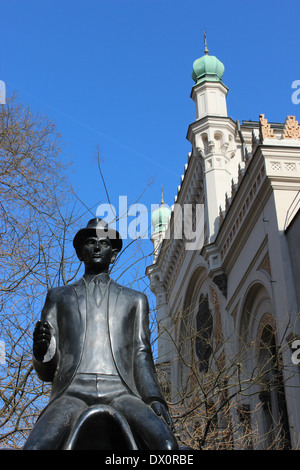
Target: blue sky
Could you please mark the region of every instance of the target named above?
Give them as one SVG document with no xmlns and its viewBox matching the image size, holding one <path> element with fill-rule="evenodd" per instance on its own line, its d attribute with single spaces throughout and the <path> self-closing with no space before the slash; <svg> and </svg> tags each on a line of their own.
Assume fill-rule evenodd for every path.
<svg viewBox="0 0 300 470">
<path fill-rule="evenodd" d="M 63 158 L 73 160 L 73 170 L 70 176 L 80 198 L 90 207 L 107 199 L 98 171 L 95 156 L 99 144 L 103 161 L 102 169 L 113 204 L 117 207 L 119 195 L 127 195 L 129 206 L 147 189 L 140 201 L 148 207 L 160 201 L 160 188 L 163 183 L 165 201 L 171 205 L 174 200 L 190 147 L 186 137 L 188 127 L 195 119 L 195 109 L 190 94 L 193 83 L 191 75 L 193 61 L 204 54 L 203 35 L 206 29 L 209 53 L 218 57 L 225 65 L 224 82 L 229 88 L 227 103 L 229 116 L 236 120 L 257 120 L 260 113 L 264 113 L 269 121 L 284 122 L 286 116 L 292 114 L 300 119 L 300 105 L 291 103 L 292 81 L 300 80 L 299 53 L 300 35 L 299 31 L 300 1 L 253 0 L 249 2 L 214 0 L 209 1 L 173 0 L 0 0 L 0 80 L 5 80 L 8 94 L 17 91 L 19 101 L 29 104 L 33 110 L 45 113 L 55 122 L 65 144 Z"/>
</svg>

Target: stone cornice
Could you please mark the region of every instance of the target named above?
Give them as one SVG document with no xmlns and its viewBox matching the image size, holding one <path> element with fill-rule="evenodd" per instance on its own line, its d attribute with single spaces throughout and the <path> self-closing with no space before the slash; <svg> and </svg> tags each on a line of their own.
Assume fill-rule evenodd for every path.
<svg viewBox="0 0 300 470">
<path fill-rule="evenodd" d="M 267 181 L 264 161 L 259 150 L 253 158 L 235 195 L 227 211 L 226 216 L 222 223 L 215 241 L 215 243 L 218 247 L 222 266 L 227 265 L 227 269 L 233 262 L 234 258 L 232 252 L 232 248 L 238 253 L 242 243 L 241 235 L 247 238 L 248 234 L 246 227 L 251 226 L 250 221 L 253 217 L 257 217 L 257 207 L 263 207 L 264 201 L 268 196 L 268 189 L 270 186 Z M 228 265 L 228 256 L 230 252 L 230 261 Z M 240 243 L 237 242 L 239 237 Z"/>
<path fill-rule="evenodd" d="M 212 88 L 223 88 L 226 93 L 226 95 L 229 89 L 223 82 L 217 81 L 219 82 L 214 82 L 206 80 L 204 80 L 204 81 L 197 85 L 194 85 L 191 90 L 190 97 L 192 100 L 195 94 L 196 93 L 202 89 L 200 88 L 204 89 L 208 86 Z"/>
<path fill-rule="evenodd" d="M 192 143 L 192 138 L 195 133 L 201 132 L 203 129 L 203 133 L 207 127 L 213 125 L 219 127 L 230 126 L 235 133 L 237 127 L 236 122 L 229 117 L 225 116 L 209 115 L 195 121 L 189 125 L 186 137 Z"/>
</svg>

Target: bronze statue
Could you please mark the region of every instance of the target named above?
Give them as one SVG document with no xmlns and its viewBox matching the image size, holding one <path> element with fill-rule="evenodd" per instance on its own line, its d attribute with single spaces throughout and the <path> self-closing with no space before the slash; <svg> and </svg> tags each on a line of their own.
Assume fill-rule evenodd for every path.
<svg viewBox="0 0 300 470">
<path fill-rule="evenodd" d="M 162 450 L 178 450 L 168 409 L 158 383 L 151 353 L 147 297 L 142 293 L 123 287 L 111 279 L 108 273 L 109 266 L 123 246 L 118 232 L 107 231 L 101 220 L 96 218 L 89 221 L 86 228 L 80 229 L 72 241 L 78 257 L 85 264 L 85 274 L 80 280 L 70 285 L 54 288 L 49 291 L 41 317 L 35 328 L 33 343 L 33 363 L 40 380 L 52 382 L 52 391 L 49 403 L 42 413 L 27 439 L 24 449 L 85 449 L 90 448 L 109 449 Z"/>
</svg>

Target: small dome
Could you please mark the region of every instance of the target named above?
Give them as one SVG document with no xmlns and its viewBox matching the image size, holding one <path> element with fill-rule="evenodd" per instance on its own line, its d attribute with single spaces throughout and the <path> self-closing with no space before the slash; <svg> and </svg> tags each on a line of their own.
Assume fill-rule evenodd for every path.
<svg viewBox="0 0 300 470">
<path fill-rule="evenodd" d="M 162 203 L 160 207 L 152 212 L 152 215 L 151 220 L 154 230 L 155 233 L 165 231 L 168 225 L 170 219 L 171 211 L 168 206 L 163 203 Z"/>
<path fill-rule="evenodd" d="M 204 81 L 222 81 L 222 77 L 224 73 L 225 68 L 222 62 L 218 60 L 215 56 L 211 56 L 207 53 L 199 59 L 194 60 L 193 66 L 192 77 L 196 84 L 202 83 Z"/>
</svg>

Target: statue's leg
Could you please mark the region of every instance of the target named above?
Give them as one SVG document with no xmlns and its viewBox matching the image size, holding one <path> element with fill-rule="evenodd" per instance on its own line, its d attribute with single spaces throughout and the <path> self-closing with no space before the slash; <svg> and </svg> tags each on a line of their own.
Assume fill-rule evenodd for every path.
<svg viewBox="0 0 300 470">
<path fill-rule="evenodd" d="M 65 441 L 72 429 L 73 424 L 79 415 L 87 406 L 83 401 L 71 396 L 63 396 L 56 399 L 48 405 L 36 423 L 29 436 L 24 446 L 24 450 L 57 450 L 61 449 Z"/>
<path fill-rule="evenodd" d="M 157 416 L 152 409 L 141 400 L 136 397 L 129 395 L 124 395 L 112 401 L 111 406 L 122 414 L 128 423 L 137 442 L 140 450 L 178 450 L 178 446 L 174 435 L 170 428 L 163 419 Z"/>
</svg>

